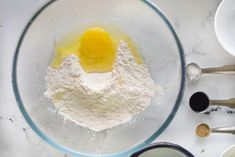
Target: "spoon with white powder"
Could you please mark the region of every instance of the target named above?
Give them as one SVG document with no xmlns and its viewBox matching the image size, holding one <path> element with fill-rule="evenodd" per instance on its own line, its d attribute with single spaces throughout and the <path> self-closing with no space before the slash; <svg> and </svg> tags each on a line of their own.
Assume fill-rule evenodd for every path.
<svg viewBox="0 0 235 157">
<path fill-rule="evenodd" d="M 186 68 L 187 70 L 187 78 L 191 81 L 196 81 L 200 78 L 202 74 L 235 74 L 235 65 L 225 65 L 220 67 L 204 68 L 200 68 L 200 66 L 195 63 L 191 63 L 189 64 L 188 64 Z"/>
</svg>

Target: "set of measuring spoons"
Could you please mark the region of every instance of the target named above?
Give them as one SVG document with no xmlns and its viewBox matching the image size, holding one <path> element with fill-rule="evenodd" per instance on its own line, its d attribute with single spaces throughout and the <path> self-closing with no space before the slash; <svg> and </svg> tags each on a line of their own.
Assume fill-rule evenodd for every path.
<svg viewBox="0 0 235 157">
<path fill-rule="evenodd" d="M 235 109 L 235 98 L 226 99 L 220 100 L 213 100 L 208 97 L 205 92 L 195 92 L 190 98 L 189 102 L 190 108 L 194 111 L 198 113 L 205 113 L 209 110 L 210 106 L 229 107 L 227 108 Z M 187 73 L 187 77 L 190 81 L 194 81 L 194 82 L 200 79 L 203 74 L 218 74 L 235 75 L 235 65 L 226 65 L 219 67 L 206 68 L 202 68 L 198 65 L 195 63 L 191 63 L 186 66 Z M 208 126 L 205 127 L 206 124 L 202 124 L 204 125 L 200 127 L 208 130 L 208 131 L 216 133 L 230 133 L 235 134 L 235 126 L 226 127 L 222 127 L 218 129 L 212 129 Z"/>
</svg>

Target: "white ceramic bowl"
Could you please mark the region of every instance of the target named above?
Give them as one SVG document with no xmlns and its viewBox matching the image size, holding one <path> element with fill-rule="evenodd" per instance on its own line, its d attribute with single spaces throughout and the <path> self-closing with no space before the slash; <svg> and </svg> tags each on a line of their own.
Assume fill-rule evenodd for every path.
<svg viewBox="0 0 235 157">
<path fill-rule="evenodd" d="M 234 56 L 235 56 L 235 0 L 223 0 L 219 6 L 216 12 L 215 18 L 215 22 L 214 23 L 216 35 L 219 41 L 226 51 L 227 51 Z"/>
<path fill-rule="evenodd" d="M 221 157 L 234 157 L 235 155 L 235 145 L 232 145 L 232 146 L 225 150 L 220 156 Z"/>
</svg>

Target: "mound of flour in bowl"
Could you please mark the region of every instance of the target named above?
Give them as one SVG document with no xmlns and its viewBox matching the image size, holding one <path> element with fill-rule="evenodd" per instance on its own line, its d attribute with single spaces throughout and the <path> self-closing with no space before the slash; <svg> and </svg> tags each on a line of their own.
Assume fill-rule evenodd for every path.
<svg viewBox="0 0 235 157">
<path fill-rule="evenodd" d="M 101 131 L 105 129 L 111 128 L 127 122 L 131 120 L 133 116 L 145 110 L 148 106 L 155 93 L 155 84 L 150 75 L 148 68 L 145 64 L 137 64 L 134 57 L 130 51 L 126 42 L 120 41 L 117 52 L 117 57 L 112 71 L 104 73 L 86 73 L 79 64 L 79 60 L 76 56 L 72 55 L 64 59 L 60 68 L 59 69 L 55 69 L 48 67 L 47 75 L 46 77 L 47 89 L 45 95 L 51 99 L 58 110 L 66 119 L 70 120 L 79 125 L 95 131 Z"/>
</svg>

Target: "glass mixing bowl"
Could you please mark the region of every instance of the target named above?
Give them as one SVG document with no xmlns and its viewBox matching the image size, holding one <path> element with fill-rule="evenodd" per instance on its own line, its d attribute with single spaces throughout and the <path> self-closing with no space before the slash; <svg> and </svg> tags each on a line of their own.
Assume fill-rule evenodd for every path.
<svg viewBox="0 0 235 157">
<path fill-rule="evenodd" d="M 20 109 L 24 117 L 33 130 L 43 139 L 49 144 L 66 153 L 76 156 L 108 156 L 119 157 L 127 156 L 149 144 L 161 134 L 170 123 L 176 113 L 181 101 L 183 93 L 185 81 L 185 64 L 183 50 L 180 42 L 173 28 L 163 13 L 154 4 L 147 0 L 63 0 L 51 0 L 35 13 L 26 26 L 19 40 L 14 57 L 12 76 L 12 82 L 15 96 Z M 45 87 L 45 77 L 47 68 L 54 53 L 54 41 L 62 37 L 67 33 L 80 28 L 85 24 L 98 23 L 96 22 L 106 23 L 118 27 L 127 34 L 138 46 L 140 52 L 146 64 L 149 66 L 151 75 L 155 82 L 163 88 L 163 94 L 156 93 L 149 107 L 142 113 L 133 118 L 131 122 L 100 132 L 96 133 L 84 128 L 64 119 L 57 111 L 54 107 L 51 101 L 44 97 Z"/>
</svg>

